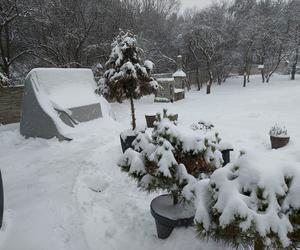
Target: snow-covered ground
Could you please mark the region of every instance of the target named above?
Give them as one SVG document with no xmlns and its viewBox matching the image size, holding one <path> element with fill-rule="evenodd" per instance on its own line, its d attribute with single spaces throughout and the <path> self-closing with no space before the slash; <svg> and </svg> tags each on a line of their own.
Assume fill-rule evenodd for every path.
<svg viewBox="0 0 300 250">
<path fill-rule="evenodd" d="M 125 173 L 121 173 L 116 164 L 121 154 L 119 135 L 121 131 L 127 129 L 130 123 L 129 104 L 126 102 L 122 104 L 113 104 L 112 108 L 116 115 L 117 122 L 107 118 L 81 124 L 74 135 L 74 140 L 70 142 L 59 142 L 55 139 L 50 140 L 36 139 L 25 139 L 19 135 L 19 124 L 0 126 L 0 166 L 3 175 L 5 191 L 5 212 L 4 225 L 0 233 L 0 250 L 49 250 L 47 249 L 67 250 L 162 249 L 182 249 L 213 250 L 224 249 L 224 246 L 212 242 L 208 243 L 199 240 L 193 228 L 175 229 L 168 240 L 161 240 L 156 237 L 155 224 L 149 209 L 151 200 L 156 194 L 149 195 L 138 190 L 134 182 Z M 287 76 L 277 76 L 268 84 L 261 84 L 259 76 L 254 76 L 251 83 L 245 88 L 241 87 L 241 79 L 231 79 L 221 86 L 213 86 L 212 94 L 208 96 L 202 91 L 192 91 L 187 94 L 185 100 L 172 104 L 153 103 L 153 97 L 146 97 L 136 102 L 137 124 L 145 124 L 144 114 L 160 112 L 167 107 L 171 112 L 179 114 L 179 122 L 188 125 L 201 119 L 214 123 L 224 141 L 231 142 L 235 149 L 257 150 L 265 152 L 271 151 L 268 132 L 271 126 L 278 122 L 286 126 L 291 136 L 291 143 L 285 148 L 280 150 L 281 160 L 300 162 L 299 150 L 300 146 L 300 80 L 290 81 Z"/>
</svg>

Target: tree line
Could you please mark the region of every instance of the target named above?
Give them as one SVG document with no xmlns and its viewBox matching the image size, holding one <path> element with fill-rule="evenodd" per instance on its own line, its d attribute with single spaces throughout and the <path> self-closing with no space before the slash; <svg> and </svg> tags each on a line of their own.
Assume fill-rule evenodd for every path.
<svg viewBox="0 0 300 250">
<path fill-rule="evenodd" d="M 155 63 L 157 73 L 173 72 L 176 68 L 176 55 L 183 54 L 185 71 L 194 71 L 196 76 L 195 82 L 199 89 L 206 83 L 208 94 L 214 81 L 221 83 L 232 73 L 238 73 L 244 75 L 243 86 L 250 80 L 251 71 L 258 68 L 264 82 L 268 82 L 275 71 L 284 64 L 291 75 L 291 79 L 295 79 L 295 75 L 299 58 L 300 34 L 300 0 L 236 0 L 232 2 L 226 1 L 215 3 L 204 9 L 188 9 L 182 13 L 180 0 L 64 0 L 0 0 L 0 72 L 13 81 L 24 78 L 30 69 L 37 67 L 95 67 L 105 63 L 109 57 L 111 42 L 121 30 L 130 30 L 138 36 L 139 46 L 143 49 L 142 53 Z"/>
</svg>

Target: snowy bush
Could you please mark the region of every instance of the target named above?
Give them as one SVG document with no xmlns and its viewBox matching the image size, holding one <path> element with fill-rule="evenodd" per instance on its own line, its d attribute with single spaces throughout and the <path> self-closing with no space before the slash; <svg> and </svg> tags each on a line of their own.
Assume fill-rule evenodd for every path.
<svg viewBox="0 0 300 250">
<path fill-rule="evenodd" d="M 278 126 L 280 125 L 276 124 L 272 127 L 271 128 L 269 132 L 270 136 L 277 137 L 288 137 L 288 133 L 287 129 L 283 126 Z"/>
<path fill-rule="evenodd" d="M 134 131 L 136 126 L 135 119 L 135 113 L 133 99 L 137 99 L 144 95 L 150 94 L 154 92 L 158 89 L 159 85 L 151 76 L 154 65 L 151 61 L 147 60 L 142 63 L 138 52 L 142 50 L 137 47 L 137 39 L 135 35 L 130 32 L 125 32 L 121 31 L 112 44 L 112 51 L 106 65 L 107 69 L 104 74 L 103 78 L 99 79 L 99 92 L 101 93 L 110 99 L 115 99 L 120 102 L 125 98 L 130 99 L 132 118 L 132 127 Z"/>
<path fill-rule="evenodd" d="M 195 130 L 203 130 L 204 132 L 211 131 L 214 127 L 215 126 L 211 123 L 206 121 L 201 120 L 196 123 L 193 123 L 191 126 L 192 129 Z"/>
<path fill-rule="evenodd" d="M 193 188 L 196 198 L 196 206 L 197 210 L 195 218 L 198 232 L 202 238 L 225 242 L 234 247 L 238 247 L 247 249 L 251 248 L 260 249 L 267 247 L 271 249 L 285 249 L 294 248 L 300 241 L 300 167 L 293 164 L 290 164 L 282 160 L 272 152 L 266 153 L 244 154 L 236 161 L 227 165 L 223 168 L 216 170 L 211 176 L 210 180 L 203 180 L 197 183 Z"/>
<path fill-rule="evenodd" d="M 204 134 L 182 126 L 177 124 L 172 115 L 168 115 L 165 109 L 163 115 L 157 113 L 153 131 L 151 136 L 146 133 L 140 133 L 133 143 L 134 149 L 128 149 L 121 158 L 118 165 L 131 176 L 137 179 L 140 187 L 148 191 L 154 191 L 158 189 L 166 190 L 173 195 L 174 205 L 182 198 L 190 200 L 193 196 L 189 189 L 184 190 L 186 186 L 193 185 L 200 178 L 202 173 L 210 174 L 216 169 L 222 166 L 223 161 L 221 152 L 217 149 L 220 139 L 217 134 Z"/>
<path fill-rule="evenodd" d="M 9 79 L 6 77 L 0 72 L 0 87 L 8 87 L 10 84 Z"/>
</svg>

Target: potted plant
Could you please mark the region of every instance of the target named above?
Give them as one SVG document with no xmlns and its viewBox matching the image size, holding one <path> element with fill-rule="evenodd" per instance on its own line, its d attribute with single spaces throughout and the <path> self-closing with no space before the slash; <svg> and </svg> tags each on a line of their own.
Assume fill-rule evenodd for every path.
<svg viewBox="0 0 300 250">
<path fill-rule="evenodd" d="M 210 174 L 217 168 L 222 166 L 223 161 L 221 152 L 216 148 L 220 140 L 217 134 L 207 137 L 201 133 L 177 124 L 174 120 L 174 117 L 168 115 L 166 110 L 161 114 L 157 114 L 157 118 L 151 136 L 146 133 L 140 133 L 133 143 L 133 149 L 128 149 L 121 158 L 118 165 L 124 171 L 137 180 L 138 186 L 145 190 L 149 191 L 164 190 L 167 194 L 159 196 L 152 201 L 151 206 L 151 212 L 155 219 L 159 238 L 167 238 L 171 233 L 175 226 L 187 226 L 192 224 L 195 213 L 194 205 L 188 201 L 192 198 L 192 194 L 185 191 L 185 188 L 194 183 L 204 174 Z"/>
<path fill-rule="evenodd" d="M 157 117 L 156 115 L 145 115 L 146 123 L 148 128 L 154 128 L 154 122 L 156 121 Z M 169 114 L 168 116 L 171 121 L 177 121 L 178 119 L 178 114 Z"/>
<path fill-rule="evenodd" d="M 274 124 L 276 125 L 272 126 L 269 132 L 271 143 L 272 149 L 277 149 L 285 146 L 289 143 L 290 137 L 289 137 L 287 129 L 283 126 L 279 126 L 278 124 Z"/>
<path fill-rule="evenodd" d="M 154 64 L 148 60 L 142 62 L 139 56 L 141 49 L 137 45 L 137 37 L 131 32 L 127 32 L 121 31 L 112 44 L 112 50 L 109 59 L 106 63 L 107 70 L 105 72 L 103 77 L 99 81 L 99 88 L 98 92 L 104 95 L 111 100 L 116 100 L 121 103 L 125 99 L 129 99 L 131 110 L 131 129 L 124 131 L 120 137 L 123 151 L 124 151 L 131 146 L 131 142 L 135 139 L 139 130 L 136 129 L 136 120 L 134 103 L 134 99 L 137 99 L 144 95 L 147 95 L 153 93 L 158 89 L 159 85 L 151 76 Z"/>
<path fill-rule="evenodd" d="M 145 115 L 146 123 L 148 128 L 154 128 L 154 123 L 156 119 L 156 115 L 145 114 L 147 115 Z"/>
</svg>

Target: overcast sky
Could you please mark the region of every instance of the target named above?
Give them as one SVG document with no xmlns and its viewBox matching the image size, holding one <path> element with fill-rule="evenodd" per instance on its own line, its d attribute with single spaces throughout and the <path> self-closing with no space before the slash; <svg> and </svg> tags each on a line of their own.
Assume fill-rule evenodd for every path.
<svg viewBox="0 0 300 250">
<path fill-rule="evenodd" d="M 212 0 L 181 0 L 182 3 L 182 7 L 185 8 L 191 8 L 196 6 L 200 8 L 206 7 L 208 5 L 214 1 Z"/>
</svg>

